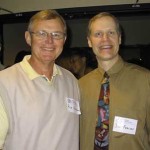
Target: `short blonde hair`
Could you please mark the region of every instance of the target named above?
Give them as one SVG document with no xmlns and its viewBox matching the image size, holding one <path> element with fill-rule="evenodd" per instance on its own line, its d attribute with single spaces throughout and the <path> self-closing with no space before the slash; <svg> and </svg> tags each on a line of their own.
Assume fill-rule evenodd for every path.
<svg viewBox="0 0 150 150">
<path fill-rule="evenodd" d="M 30 32 L 32 29 L 32 25 L 33 27 L 34 22 L 42 20 L 48 20 L 55 19 L 59 19 L 59 20 L 64 28 L 65 34 L 67 31 L 67 29 L 65 20 L 63 18 L 57 11 L 48 9 L 49 10 L 44 10 L 37 13 L 30 18 L 28 26 L 28 31 Z"/>
<path fill-rule="evenodd" d="M 89 20 L 87 31 L 87 36 L 90 36 L 91 32 L 91 27 L 92 23 L 98 19 L 102 18 L 103 17 L 111 17 L 114 21 L 116 25 L 116 29 L 119 35 L 121 35 L 121 29 L 118 19 L 113 15 L 107 12 L 102 12 L 98 14 L 93 17 Z"/>
</svg>

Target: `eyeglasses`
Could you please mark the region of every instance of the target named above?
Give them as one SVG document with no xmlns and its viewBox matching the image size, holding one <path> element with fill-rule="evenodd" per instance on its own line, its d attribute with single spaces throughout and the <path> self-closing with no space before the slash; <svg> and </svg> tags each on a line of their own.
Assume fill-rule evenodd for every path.
<svg viewBox="0 0 150 150">
<path fill-rule="evenodd" d="M 66 34 L 62 32 L 53 32 L 49 33 L 45 31 L 41 31 L 43 30 L 35 32 L 30 32 L 31 34 L 35 34 L 38 38 L 42 39 L 46 39 L 49 37 L 47 36 L 51 36 L 53 39 L 57 39 L 57 40 L 65 38 Z"/>
</svg>

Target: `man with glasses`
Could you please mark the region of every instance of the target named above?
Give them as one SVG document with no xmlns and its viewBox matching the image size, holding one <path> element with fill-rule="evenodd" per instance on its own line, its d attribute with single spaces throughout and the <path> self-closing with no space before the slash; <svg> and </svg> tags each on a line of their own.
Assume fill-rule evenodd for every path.
<svg viewBox="0 0 150 150">
<path fill-rule="evenodd" d="M 31 54 L 24 57 L 23 61 L 20 62 L 5 70 L 0 72 L 0 149 L 7 150 L 74 150 L 78 150 L 79 144 L 78 140 L 79 138 L 79 116 L 80 112 L 79 99 L 80 98 L 78 86 L 76 78 L 68 71 L 57 65 L 55 63 L 56 58 L 61 54 L 66 38 L 66 24 L 63 18 L 54 10 L 44 10 L 34 15 L 30 20 L 28 29 L 25 33 L 25 38 L 28 45 L 31 46 Z"/>
</svg>

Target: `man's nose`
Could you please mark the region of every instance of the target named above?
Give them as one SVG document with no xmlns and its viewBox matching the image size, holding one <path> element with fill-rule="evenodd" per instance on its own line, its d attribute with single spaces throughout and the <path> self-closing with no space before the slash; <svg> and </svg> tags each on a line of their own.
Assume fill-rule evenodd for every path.
<svg viewBox="0 0 150 150">
<path fill-rule="evenodd" d="M 102 38 L 104 40 L 108 40 L 109 36 L 108 33 L 103 33 Z"/>
<path fill-rule="evenodd" d="M 46 42 L 51 43 L 53 42 L 53 38 L 51 34 L 48 34 L 46 38 Z"/>
</svg>

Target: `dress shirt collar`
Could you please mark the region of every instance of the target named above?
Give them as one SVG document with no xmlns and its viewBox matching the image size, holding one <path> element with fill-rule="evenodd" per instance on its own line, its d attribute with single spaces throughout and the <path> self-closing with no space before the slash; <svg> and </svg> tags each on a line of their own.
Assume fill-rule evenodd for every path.
<svg viewBox="0 0 150 150">
<path fill-rule="evenodd" d="M 107 71 L 107 74 L 110 76 L 112 74 L 118 73 L 123 67 L 124 66 L 124 62 L 122 58 L 119 56 L 119 58 L 115 64 Z M 98 68 L 99 72 L 103 75 L 105 72 L 100 66 Z"/>
</svg>

